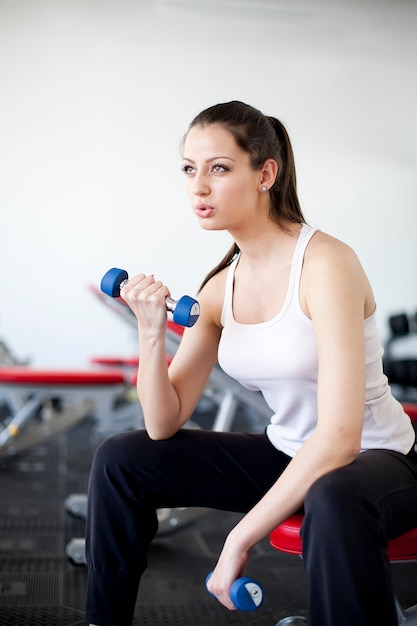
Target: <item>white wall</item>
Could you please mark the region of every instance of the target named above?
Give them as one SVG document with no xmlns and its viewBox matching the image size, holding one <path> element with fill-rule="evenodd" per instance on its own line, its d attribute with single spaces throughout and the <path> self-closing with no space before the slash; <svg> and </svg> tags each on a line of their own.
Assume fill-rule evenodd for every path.
<svg viewBox="0 0 417 626">
<path fill-rule="evenodd" d="M 196 0 L 185 10 L 167 11 L 151 0 L 0 0 L 0 336 L 21 359 L 27 357 L 38 367 L 75 367 L 88 365 L 89 356 L 100 354 L 136 354 L 135 333 L 93 297 L 87 288 L 90 283 L 98 284 L 103 273 L 111 266 L 125 267 L 129 272 L 153 272 L 170 286 L 174 297 L 195 293 L 200 280 L 231 244 L 226 234 L 199 231 L 189 208 L 179 167 L 179 142 L 191 118 L 203 108 L 220 101 L 240 98 L 279 118 L 287 125 L 295 149 L 300 193 L 306 217 L 313 224 L 348 242 L 356 249 L 373 284 L 379 306 L 379 324 L 383 335 L 388 313 L 417 309 L 417 221 L 416 172 L 417 150 L 416 3 L 405 0 L 318 0 L 305 11 L 236 11 L 231 8 L 198 9 Z"/>
</svg>

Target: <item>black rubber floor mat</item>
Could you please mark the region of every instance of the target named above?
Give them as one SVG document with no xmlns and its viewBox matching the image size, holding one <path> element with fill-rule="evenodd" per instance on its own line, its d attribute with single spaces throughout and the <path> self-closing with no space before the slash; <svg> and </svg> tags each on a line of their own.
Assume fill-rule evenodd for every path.
<svg viewBox="0 0 417 626">
<path fill-rule="evenodd" d="M 1 614 L 3 611 L 3 607 L 10 606 L 28 605 L 32 606 L 48 604 L 53 605 L 59 605 L 61 601 L 61 593 L 62 585 L 59 574 L 40 572 L 34 573 L 14 572 L 6 573 L 2 572 L 0 575 L 0 594 Z"/>
<path fill-rule="evenodd" d="M 26 607 L 0 608 L 0 626 L 85 626 L 83 614 L 70 608 L 58 606 L 38 606 L 34 607 Z"/>
<path fill-rule="evenodd" d="M 274 626 L 276 620 L 270 612 L 257 613 L 243 613 L 235 611 L 231 612 L 221 607 L 218 608 L 214 605 L 206 604 L 202 604 L 198 606 L 188 604 L 186 605 L 164 605 L 147 608 L 146 612 L 137 614 L 137 624 L 141 626 L 222 626 L 226 625 L 231 626 Z"/>
</svg>

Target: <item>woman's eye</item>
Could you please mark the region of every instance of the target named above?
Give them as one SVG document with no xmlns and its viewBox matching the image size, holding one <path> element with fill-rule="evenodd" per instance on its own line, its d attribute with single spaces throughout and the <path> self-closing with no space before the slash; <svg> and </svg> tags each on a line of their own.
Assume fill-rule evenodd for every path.
<svg viewBox="0 0 417 626">
<path fill-rule="evenodd" d="M 219 163 L 213 164 L 212 171 L 216 173 L 220 173 L 224 172 L 229 171 L 229 168 L 226 166 Z"/>
<path fill-rule="evenodd" d="M 187 175 L 191 175 L 195 173 L 195 168 L 194 168 L 190 165 L 184 164 L 181 168 L 182 171 Z"/>
<path fill-rule="evenodd" d="M 217 174 L 218 173 L 223 173 L 229 171 L 229 168 L 225 165 L 218 163 L 214 163 L 210 168 L 209 172 Z M 193 166 L 189 164 L 183 164 L 180 170 L 184 172 L 186 176 L 193 176 L 195 175 L 197 171 L 196 167 Z"/>
</svg>

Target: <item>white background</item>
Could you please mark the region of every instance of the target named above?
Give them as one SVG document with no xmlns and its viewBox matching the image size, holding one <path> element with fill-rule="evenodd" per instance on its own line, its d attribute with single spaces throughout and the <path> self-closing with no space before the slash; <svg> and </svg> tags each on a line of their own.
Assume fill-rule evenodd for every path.
<svg viewBox="0 0 417 626">
<path fill-rule="evenodd" d="M 17 356 L 40 368 L 88 367 L 91 355 L 136 355 L 135 333 L 96 299 L 87 285 L 98 285 L 104 272 L 112 266 L 124 267 L 129 273 L 152 272 L 169 286 L 174 297 L 194 295 L 203 276 L 221 258 L 231 242 L 226 234 L 200 231 L 189 208 L 180 167 L 179 143 L 191 119 L 202 109 L 223 100 L 241 99 L 282 120 L 288 128 L 295 152 L 300 196 L 307 221 L 354 246 L 370 278 L 378 303 L 378 322 L 384 338 L 389 313 L 417 310 L 417 119 L 417 2 L 410 0 L 274 0 L 260 2 L 183 0 L 0 0 L 0 336 Z"/>
</svg>

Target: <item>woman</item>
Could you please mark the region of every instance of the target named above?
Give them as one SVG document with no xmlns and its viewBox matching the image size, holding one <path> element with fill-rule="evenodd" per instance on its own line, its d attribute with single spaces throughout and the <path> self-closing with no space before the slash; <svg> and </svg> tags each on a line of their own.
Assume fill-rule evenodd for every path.
<svg viewBox="0 0 417 626">
<path fill-rule="evenodd" d="M 209 583 L 209 589 L 227 609 L 235 609 L 228 593 L 233 581 L 244 574 L 251 548 L 290 515 L 304 507 L 303 544 L 305 565 L 309 582 L 309 626 L 393 626 L 397 623 L 385 541 L 417 525 L 417 455 L 414 451 L 414 431 L 400 404 L 393 398 L 382 370 L 382 352 L 376 330 L 374 297 L 366 276 L 354 252 L 347 245 L 305 224 L 297 196 L 294 161 L 290 142 L 282 123 L 239 101 L 212 106 L 194 118 L 184 139 L 183 166 L 190 201 L 200 226 L 207 230 L 227 230 L 235 241 L 228 255 L 206 278 L 199 293 L 201 315 L 195 327 L 186 330 L 175 358 L 167 369 L 165 345 L 167 287 L 152 276 L 140 274 L 130 279 L 121 294 L 137 317 L 140 347 L 138 394 L 144 413 L 146 430 L 119 434 L 102 443 L 96 453 L 90 477 L 87 546 L 89 573 L 87 616 L 90 624 L 123 626 L 131 624 L 140 576 L 146 567 L 146 551 L 157 530 L 156 508 L 180 506 L 202 506 L 246 513 L 228 535 Z M 251 389 L 261 390 L 274 413 L 265 434 L 223 433 L 182 429 L 195 407 L 217 359 L 226 372 Z"/>
</svg>

